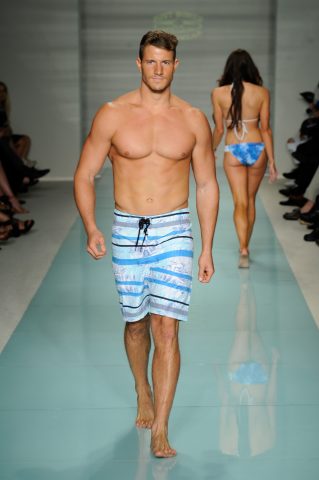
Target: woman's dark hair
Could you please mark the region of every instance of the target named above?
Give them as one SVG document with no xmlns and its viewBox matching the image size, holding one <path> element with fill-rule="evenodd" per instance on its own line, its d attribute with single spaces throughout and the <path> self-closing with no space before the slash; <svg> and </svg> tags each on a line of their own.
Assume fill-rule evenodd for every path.
<svg viewBox="0 0 319 480">
<path fill-rule="evenodd" d="M 263 82 L 257 67 L 253 61 L 249 53 L 245 50 L 237 49 L 230 54 L 226 62 L 223 74 L 219 81 L 219 86 L 232 85 L 231 95 L 232 97 L 232 102 L 228 114 L 232 120 L 229 128 L 237 127 L 241 120 L 242 108 L 241 102 L 244 88 L 242 82 L 247 82 L 261 86 Z"/>
<path fill-rule="evenodd" d="M 6 84 L 4 82 L 0 81 L 0 85 L 4 90 L 6 94 L 6 96 L 4 100 L 0 106 L 5 110 L 7 117 L 9 117 L 10 111 L 10 101 L 9 97 L 8 88 Z"/>
<path fill-rule="evenodd" d="M 139 52 L 139 57 L 142 61 L 145 47 L 148 45 L 152 45 L 156 47 L 171 51 L 173 52 L 173 57 L 175 61 L 176 55 L 176 49 L 178 41 L 175 35 L 159 30 L 150 31 L 145 34 L 142 38 L 140 43 Z"/>
</svg>

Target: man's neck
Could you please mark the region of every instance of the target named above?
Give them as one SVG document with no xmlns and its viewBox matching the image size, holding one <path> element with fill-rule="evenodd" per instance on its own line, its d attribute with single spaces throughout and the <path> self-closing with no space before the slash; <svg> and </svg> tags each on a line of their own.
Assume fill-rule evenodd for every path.
<svg viewBox="0 0 319 480">
<path fill-rule="evenodd" d="M 171 104 L 171 97 L 172 95 L 169 87 L 162 91 L 157 92 L 152 90 L 146 85 L 142 83 L 140 89 L 141 103 L 145 106 L 151 109 L 155 109 L 169 107 Z"/>
</svg>

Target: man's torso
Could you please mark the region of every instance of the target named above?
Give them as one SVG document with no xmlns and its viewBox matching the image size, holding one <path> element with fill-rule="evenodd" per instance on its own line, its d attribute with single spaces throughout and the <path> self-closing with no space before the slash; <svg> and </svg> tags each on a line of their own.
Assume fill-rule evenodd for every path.
<svg viewBox="0 0 319 480">
<path fill-rule="evenodd" d="M 192 153 L 196 140 L 188 118 L 193 107 L 173 96 L 170 106 L 151 111 L 139 104 L 136 98 L 136 93 L 132 92 L 112 103 L 116 120 L 116 127 L 109 154 L 113 168 L 115 206 L 120 210 L 132 213 L 154 215 L 178 209 L 187 206 L 189 189 L 189 172 Z"/>
</svg>

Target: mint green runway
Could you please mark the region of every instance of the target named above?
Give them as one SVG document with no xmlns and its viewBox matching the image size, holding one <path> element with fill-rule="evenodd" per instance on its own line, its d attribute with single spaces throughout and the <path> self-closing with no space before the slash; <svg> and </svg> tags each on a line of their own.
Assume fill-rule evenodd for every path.
<svg viewBox="0 0 319 480">
<path fill-rule="evenodd" d="M 134 428 L 136 402 L 133 379 L 126 358 L 123 342 L 123 322 L 111 266 L 111 232 L 113 213 L 111 172 L 107 170 L 98 184 L 98 224 L 107 236 L 108 257 L 96 263 L 85 251 L 86 238 L 80 220 L 74 224 L 23 318 L 0 357 L 0 480 L 286 480 L 317 480 L 319 469 L 319 333 L 262 205 L 258 202 L 257 220 L 251 250 L 252 263 L 249 272 L 237 268 L 238 247 L 232 220 L 232 200 L 222 171 L 218 175 L 221 188 L 221 205 L 215 243 L 215 275 L 211 284 L 204 286 L 197 281 L 197 258 L 200 252 L 199 227 L 196 219 L 193 184 L 190 203 L 195 247 L 193 288 L 188 322 L 180 325 L 182 368 L 170 421 L 170 442 L 179 454 L 173 459 L 153 459 L 149 452 L 150 432 Z"/>
</svg>

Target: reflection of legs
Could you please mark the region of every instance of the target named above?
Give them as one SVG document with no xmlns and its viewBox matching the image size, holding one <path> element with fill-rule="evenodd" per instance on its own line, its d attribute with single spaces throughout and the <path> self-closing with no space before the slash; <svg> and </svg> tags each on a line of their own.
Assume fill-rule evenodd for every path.
<svg viewBox="0 0 319 480">
<path fill-rule="evenodd" d="M 138 410 L 137 412 L 136 425 L 142 428 L 151 428 L 153 421 L 154 414 L 151 388 L 148 381 L 148 361 L 151 344 L 150 331 L 150 323 L 149 316 L 146 317 L 138 322 L 126 323 L 124 335 L 125 346 L 129 362 L 135 381 L 135 386 L 137 394 Z"/>
<path fill-rule="evenodd" d="M 249 243 L 252 233 L 255 221 L 255 200 L 257 192 L 265 172 L 266 164 L 265 153 L 262 153 L 255 165 L 249 167 L 248 172 L 248 243 Z"/>
<path fill-rule="evenodd" d="M 236 365 L 249 360 L 250 358 L 250 347 L 251 321 L 251 314 L 250 295 L 250 287 L 247 270 L 243 270 L 241 274 L 240 293 L 240 297 L 235 322 L 235 336 L 229 359 L 231 370 L 234 370 Z"/>
<path fill-rule="evenodd" d="M 233 365 L 252 360 L 261 363 L 264 367 L 267 362 L 267 358 L 265 350 L 256 327 L 256 306 L 254 292 L 248 275 L 248 271 L 242 271 L 241 275 L 240 296 L 236 318 L 236 332 L 232 349 L 230 355 L 230 363 Z"/>
<path fill-rule="evenodd" d="M 168 420 L 174 397 L 180 368 L 180 356 L 178 340 L 178 336 L 179 322 L 175 319 L 154 314 L 151 314 L 151 327 L 155 348 L 154 353 L 152 370 L 153 378 L 154 403 L 155 415 L 152 430 L 152 438 L 151 447 L 154 455 L 158 457 L 170 457 L 176 455 L 176 451 L 169 446 L 168 439 Z"/>
<path fill-rule="evenodd" d="M 249 239 L 248 234 L 248 180 L 247 167 L 241 165 L 238 161 L 235 162 L 228 159 L 229 155 L 226 152 L 224 166 L 228 181 L 232 192 L 234 203 L 234 222 L 240 246 L 240 252 L 246 256 L 248 253 L 248 243 Z"/>
</svg>

